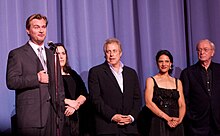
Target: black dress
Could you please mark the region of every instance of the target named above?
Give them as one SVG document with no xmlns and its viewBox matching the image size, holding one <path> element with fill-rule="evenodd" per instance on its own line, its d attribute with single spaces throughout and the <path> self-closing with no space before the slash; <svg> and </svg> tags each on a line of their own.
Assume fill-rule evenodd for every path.
<svg viewBox="0 0 220 136">
<path fill-rule="evenodd" d="M 152 76 L 152 78 L 154 81 L 154 89 L 153 98 L 152 100 L 158 107 L 160 109 L 167 114 L 172 117 L 179 117 L 179 111 L 178 100 L 180 96 L 179 97 L 179 93 L 177 90 L 177 78 L 176 81 L 176 89 L 167 89 L 158 87 L 158 86 L 154 78 Z M 177 126 L 178 127 L 173 128 L 169 127 L 166 120 L 163 119 L 154 114 L 152 114 L 151 124 L 150 127 L 149 136 L 184 136 L 184 132 L 183 125 L 182 123 Z"/>
<path fill-rule="evenodd" d="M 87 97 L 88 95 L 86 88 L 83 81 L 79 75 L 73 70 L 71 70 L 70 73 L 70 75 L 63 75 L 63 79 L 65 92 L 65 98 L 75 100 L 81 95 Z M 79 122 L 80 118 L 80 110 L 81 108 L 83 105 L 79 108 L 79 110 L 75 111 L 74 114 L 68 117 L 65 117 L 64 121 L 64 125 L 63 134 L 65 136 L 77 136 L 81 135 L 80 132 L 80 126 Z"/>
</svg>

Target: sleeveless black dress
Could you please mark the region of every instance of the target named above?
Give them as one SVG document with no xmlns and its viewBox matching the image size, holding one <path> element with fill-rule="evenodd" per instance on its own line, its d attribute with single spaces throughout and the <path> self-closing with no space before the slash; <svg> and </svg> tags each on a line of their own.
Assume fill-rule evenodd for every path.
<svg viewBox="0 0 220 136">
<path fill-rule="evenodd" d="M 162 88 L 158 87 L 158 86 L 154 78 L 152 76 L 152 78 L 154 81 L 154 89 L 153 98 L 152 100 L 158 107 L 160 109 L 167 114 L 172 117 L 179 117 L 179 111 L 178 100 L 180 96 L 179 97 L 179 93 L 177 90 L 178 86 L 177 85 L 177 79 L 175 80 L 176 82 L 176 89 L 170 89 Z M 170 128 L 165 119 L 163 119 L 152 113 L 151 126 L 150 124 L 149 136 L 184 136 L 184 130 L 183 125 L 182 123 L 178 125 L 178 126 L 174 128 Z"/>
</svg>

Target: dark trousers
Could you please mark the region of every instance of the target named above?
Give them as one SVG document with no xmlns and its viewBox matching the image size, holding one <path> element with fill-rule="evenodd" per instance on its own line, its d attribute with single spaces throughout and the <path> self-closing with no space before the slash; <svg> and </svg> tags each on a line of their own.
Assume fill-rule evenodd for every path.
<svg viewBox="0 0 220 136">
<path fill-rule="evenodd" d="M 200 124 L 199 123 L 199 122 L 194 123 L 189 120 L 186 123 L 185 121 L 185 126 L 184 126 L 186 134 L 186 136 L 220 136 L 220 130 L 217 129 L 215 123 L 215 122 L 211 114 L 210 115 L 208 118 L 209 118 L 207 122 L 208 123 L 203 123 L 202 125 Z M 199 124 L 199 126 L 197 125 Z"/>
<path fill-rule="evenodd" d="M 56 120 L 57 118 L 56 114 L 52 109 L 52 108 L 51 106 L 50 113 L 48 116 L 47 122 L 45 126 L 43 127 L 31 127 L 23 128 L 19 128 L 19 126 L 18 126 L 15 136 L 61 136 L 60 133 L 61 132 L 63 128 L 57 129 L 58 128 L 56 124 Z"/>
<path fill-rule="evenodd" d="M 137 134 L 127 134 L 122 131 L 124 130 L 119 128 L 118 131 L 118 133 L 116 134 L 102 134 L 97 136 L 140 136 Z"/>
<path fill-rule="evenodd" d="M 21 128 L 17 129 L 17 134 L 15 135 L 20 136 L 48 136 L 49 135 L 50 136 L 50 134 L 47 134 L 51 132 L 47 131 L 46 132 L 47 127 L 42 127 L 44 128 Z"/>
<path fill-rule="evenodd" d="M 100 136 L 139 136 L 136 134 L 100 134 L 102 135 L 97 135 Z"/>
</svg>

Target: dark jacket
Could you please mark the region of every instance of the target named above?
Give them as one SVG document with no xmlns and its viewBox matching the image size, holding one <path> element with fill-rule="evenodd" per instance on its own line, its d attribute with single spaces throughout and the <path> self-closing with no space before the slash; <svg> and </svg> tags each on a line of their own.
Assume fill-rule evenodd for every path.
<svg viewBox="0 0 220 136">
<path fill-rule="evenodd" d="M 141 95 L 138 78 L 136 72 L 132 69 L 126 66 L 123 67 L 123 94 L 121 91 L 116 79 L 111 71 L 110 66 L 106 62 L 102 64 L 94 67 L 90 69 L 89 73 L 88 82 L 91 100 L 95 110 L 95 118 L 96 130 L 97 134 L 112 134 L 118 132 L 119 126 L 115 123 L 111 121 L 112 117 L 116 114 L 130 115 L 134 117 L 135 121 L 131 124 L 119 128 L 124 130 L 122 132 L 129 134 L 133 134 L 137 133 L 136 121 L 138 114 L 140 110 L 141 102 Z"/>
<path fill-rule="evenodd" d="M 42 65 L 38 57 L 30 45 L 28 43 L 18 48 L 11 51 L 8 56 L 7 71 L 6 77 L 7 87 L 12 90 L 16 90 L 16 109 L 17 125 L 19 128 L 38 127 L 45 127 L 48 117 L 53 117 L 59 116 L 61 121 L 63 120 L 64 104 L 64 92 L 62 79 L 61 74 L 62 73 L 58 72 L 58 94 L 57 100 L 56 98 L 55 87 L 54 64 L 54 56 L 52 51 L 46 48 L 45 48 L 47 59 L 47 65 L 49 77 L 49 84 L 43 84 L 38 81 L 37 73 L 43 69 Z M 60 106 L 57 106 L 55 102 L 56 99 Z M 60 66 L 58 64 L 58 71 L 60 70 Z"/>
<path fill-rule="evenodd" d="M 211 91 L 212 95 L 210 97 L 204 83 L 202 79 L 201 72 L 200 74 L 201 69 L 201 65 L 199 62 L 183 70 L 181 74 L 180 78 L 183 84 L 183 87 L 187 110 L 186 111 L 186 119 L 190 125 L 199 128 L 206 126 L 209 121 L 209 117 L 213 117 L 214 121 L 214 123 L 216 126 L 219 131 L 220 129 L 220 78 L 220 64 L 212 62 L 211 63 L 209 67 L 211 69 L 212 73 L 211 78 L 212 76 L 211 83 Z"/>
</svg>

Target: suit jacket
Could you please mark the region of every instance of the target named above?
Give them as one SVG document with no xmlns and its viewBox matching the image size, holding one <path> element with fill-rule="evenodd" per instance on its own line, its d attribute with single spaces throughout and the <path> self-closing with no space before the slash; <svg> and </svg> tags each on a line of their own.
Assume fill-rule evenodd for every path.
<svg viewBox="0 0 220 136">
<path fill-rule="evenodd" d="M 49 84 L 43 84 L 38 81 L 37 73 L 44 69 L 38 57 L 30 45 L 27 42 L 26 44 L 18 48 L 11 51 L 8 56 L 7 71 L 6 78 L 7 86 L 8 88 L 16 91 L 16 109 L 17 123 L 17 127 L 21 128 L 30 127 L 45 127 L 48 117 L 54 117 L 52 121 L 56 116 L 55 110 L 58 113 L 61 120 L 63 118 L 64 108 L 64 92 L 61 74 L 60 72 L 59 61 L 58 64 L 58 96 L 56 100 L 55 87 L 54 62 L 54 56 L 52 51 L 46 48 L 45 48 L 47 59 L 47 65 L 49 77 Z M 56 106 L 56 101 L 58 101 L 58 106 Z"/>
<path fill-rule="evenodd" d="M 200 72 L 201 70 L 201 65 L 199 62 L 190 67 L 183 70 L 181 74 L 180 78 L 183 84 L 184 95 L 185 97 L 187 110 L 186 111 L 186 118 L 192 126 L 198 127 L 202 127 L 206 126 L 209 121 L 209 115 L 213 117 L 215 123 L 217 128 L 220 130 L 220 100 L 219 102 L 220 96 L 220 64 L 215 63 L 211 61 L 210 67 L 212 71 L 212 78 L 211 91 L 212 95 L 210 97 L 201 76 Z M 211 115 L 210 113 L 211 110 Z"/>
<path fill-rule="evenodd" d="M 126 66 L 123 67 L 123 94 L 117 82 L 117 81 L 112 72 L 107 62 L 102 64 L 94 67 L 89 70 L 88 85 L 91 99 L 95 109 L 95 113 L 96 131 L 97 134 L 112 134 L 118 132 L 119 126 L 115 123 L 111 121 L 112 117 L 116 114 L 130 115 L 134 117 L 135 121 L 133 123 L 119 128 L 123 129 L 124 133 L 133 134 L 137 133 L 136 122 L 137 117 L 140 110 L 141 102 L 141 96 L 138 78 L 136 72 L 132 69 Z"/>
</svg>

